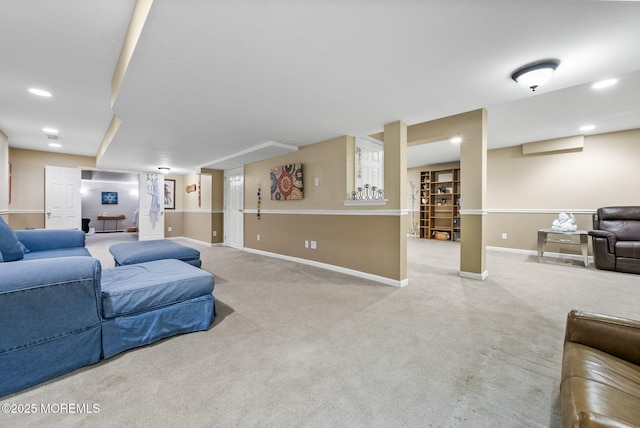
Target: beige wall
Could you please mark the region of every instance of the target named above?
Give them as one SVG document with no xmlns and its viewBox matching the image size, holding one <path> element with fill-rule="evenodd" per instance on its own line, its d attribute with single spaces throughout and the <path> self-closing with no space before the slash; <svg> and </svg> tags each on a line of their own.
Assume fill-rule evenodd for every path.
<svg viewBox="0 0 640 428">
<path fill-rule="evenodd" d="M 342 202 L 347 196 L 351 138 L 341 137 L 304 147 L 298 152 L 248 165 L 245 169 L 245 207 L 255 207 L 257 184 L 262 184 L 262 221 L 254 214 L 245 214 L 245 247 L 319 261 L 396 279 L 396 266 L 384 266 L 390 230 L 397 227 L 398 216 L 378 215 L 343 215 L 315 213 L 299 214 L 270 214 L 269 211 L 333 211 L 360 212 L 362 207 L 344 207 Z M 524 155 L 520 146 L 487 151 L 487 199 L 486 244 L 490 246 L 529 250 L 536 250 L 536 230 L 549 226 L 560 210 L 574 211 L 579 228 L 590 229 L 591 211 L 606 205 L 640 205 L 640 196 L 635 186 L 640 181 L 640 129 L 633 130 L 584 137 L 584 149 Z M 9 148 L 9 160 L 13 166 L 13 192 L 10 210 L 27 212 L 9 215 L 9 223 L 16 229 L 44 226 L 44 168 L 46 164 L 71 167 L 95 167 L 95 158 Z M 174 231 L 166 236 L 185 236 L 205 242 L 222 242 L 223 214 L 223 171 L 205 171 L 208 178 L 204 207 L 193 208 L 193 199 L 183 190 L 195 176 L 166 176 L 176 179 L 176 212 L 169 212 L 165 221 Z M 301 201 L 271 201 L 269 191 L 269 170 L 273 167 L 301 161 L 304 165 L 305 199 Z M 419 170 L 442 169 L 443 164 L 408 170 L 407 181 L 419 182 Z M 314 252 L 304 248 L 304 240 L 318 240 L 318 249 Z M 550 247 L 550 251 L 577 253 L 578 247 Z M 390 209 L 384 207 L 366 207 L 367 212 Z M 319 178 L 319 186 L 314 186 L 314 177 Z M 501 239 L 501 233 L 507 233 L 507 240 Z M 261 242 L 256 241 L 256 234 L 261 234 Z M 398 247 L 394 240 L 390 248 Z M 211 237 L 215 229 L 218 237 Z"/>
<path fill-rule="evenodd" d="M 9 206 L 9 195 L 8 197 L 9 189 L 9 149 L 7 136 L 0 130 L 0 212 L 8 210 Z"/>
<path fill-rule="evenodd" d="M 490 188 L 487 204 L 490 209 L 547 209 L 551 208 L 592 209 L 609 205 L 640 204 L 640 195 L 635 188 L 640 176 L 640 130 L 633 130 L 584 137 L 584 150 L 523 155 L 520 146 L 491 150 L 488 159 L 488 184 Z"/>
<path fill-rule="evenodd" d="M 492 246 L 533 250 L 537 248 L 536 229 L 549 227 L 560 211 L 576 212 L 578 228 L 591 229 L 591 211 L 603 206 L 618 205 L 640 205 L 640 196 L 636 183 L 640 182 L 640 169 L 638 165 L 640 157 L 640 129 L 584 137 L 584 149 L 524 155 L 520 146 L 488 151 L 488 181 L 487 204 L 489 212 L 487 224 L 487 245 Z M 558 248 L 550 246 L 548 250 L 574 253 L 579 251 L 579 247 Z M 501 233 L 507 233 L 508 239 L 501 239 Z"/>
<path fill-rule="evenodd" d="M 561 211 L 574 212 L 578 229 L 591 230 L 591 213 L 599 207 L 614 205 L 640 205 L 640 194 L 635 188 L 635 183 L 640 182 L 640 169 L 637 164 L 640 157 L 640 129 L 584 137 L 584 148 L 524 155 L 521 145 L 487 151 L 487 198 L 486 245 L 494 247 L 500 247 L 533 251 L 537 249 L 537 229 L 548 228 Z M 420 171 L 425 171 L 460 166 L 454 163 L 419 167 L 408 170 L 408 178 L 418 183 Z M 564 253 L 580 254 L 579 246 L 548 244 L 547 250 Z M 507 233 L 507 239 L 502 239 L 502 233 Z"/>
<path fill-rule="evenodd" d="M 60 154 L 48 152 L 9 148 L 8 155 L 13 167 L 13 181 L 12 202 L 8 208 L 12 213 L 7 216 L 9 223 L 14 229 L 41 228 L 45 226 L 44 219 L 45 165 L 51 165 L 68 167 L 95 168 L 95 159 L 91 157 Z M 222 172 L 215 172 L 219 177 L 217 181 L 217 196 L 212 190 L 212 173 L 203 174 L 201 184 L 202 194 L 200 206 L 198 206 L 197 192 L 187 194 L 184 187 L 188 184 L 198 184 L 198 174 L 179 175 L 171 174 L 164 178 L 176 180 L 175 198 L 176 202 L 176 210 L 165 210 L 165 236 L 170 237 L 183 236 L 203 242 L 220 242 L 222 232 L 218 233 L 218 237 L 212 239 L 212 225 L 217 224 L 221 231 L 222 223 L 222 214 L 211 214 L 214 198 L 219 209 L 222 205 L 221 185 L 223 185 Z"/>
<path fill-rule="evenodd" d="M 255 207 L 257 203 L 257 189 L 260 184 L 262 191 L 262 210 L 292 210 L 345 209 L 342 202 L 347 198 L 346 169 L 346 158 L 348 137 L 340 137 L 331 140 L 302 147 L 297 152 L 245 165 L 245 207 Z M 270 172 L 271 168 L 294 163 L 303 163 L 304 200 L 280 201 L 271 201 L 270 196 Z M 320 185 L 314 186 L 314 180 L 317 176 Z"/>
<path fill-rule="evenodd" d="M 398 255 L 397 251 L 398 231 L 400 227 L 401 216 L 381 216 L 274 214 L 262 214 L 259 221 L 256 215 L 245 215 L 245 247 L 328 264 L 396 280 L 405 279 L 399 277 Z M 303 247 L 305 240 L 317 242 L 317 250 Z M 255 238 L 260 234 L 260 242 Z"/>
<path fill-rule="evenodd" d="M 184 237 L 206 243 L 212 243 L 212 206 L 213 202 L 212 181 L 211 169 L 201 174 L 191 173 L 184 175 L 168 175 L 164 178 L 176 180 L 175 192 L 176 210 L 165 210 L 165 237 Z M 186 187 L 195 183 L 199 191 L 187 193 Z"/>
<path fill-rule="evenodd" d="M 211 232 L 210 242 L 214 244 L 224 243 L 224 171 L 220 170 L 203 169 L 203 173 L 211 176 Z"/>
<path fill-rule="evenodd" d="M 12 201 L 8 208 L 13 212 L 9 215 L 9 223 L 13 229 L 36 228 L 43 228 L 45 224 L 44 214 L 45 206 L 45 166 L 49 165 L 74 168 L 81 167 L 95 168 L 95 159 L 91 157 L 61 154 L 49 152 L 9 148 L 9 159 L 12 164 Z"/>
<path fill-rule="evenodd" d="M 350 188 L 347 177 L 351 174 L 348 160 L 353 161 L 353 137 L 345 136 L 303 147 L 297 152 L 250 164 L 245 165 L 245 206 L 249 212 L 245 214 L 245 247 L 329 264 L 396 280 L 401 280 L 398 252 L 398 236 L 403 216 L 382 214 L 376 215 L 376 211 L 389 210 L 387 206 L 345 207 L 343 203 Z M 270 197 L 270 168 L 292 163 L 303 163 L 304 200 L 272 201 Z M 257 191 L 259 184 L 262 190 L 261 217 L 259 221 L 254 208 L 257 204 Z M 317 250 L 304 247 L 304 240 L 317 242 Z M 315 187 L 314 180 L 317 176 L 319 185 Z M 385 187 L 387 184 L 387 175 L 385 170 Z"/>
<path fill-rule="evenodd" d="M 211 221 L 212 199 L 212 176 L 209 174 L 203 174 L 191 173 L 183 176 L 183 185 L 177 190 L 182 196 L 182 208 L 183 212 L 182 231 L 182 236 L 199 241 L 208 243 L 212 243 L 212 225 Z M 195 184 L 198 190 L 194 192 L 186 193 L 186 187 Z"/>
</svg>

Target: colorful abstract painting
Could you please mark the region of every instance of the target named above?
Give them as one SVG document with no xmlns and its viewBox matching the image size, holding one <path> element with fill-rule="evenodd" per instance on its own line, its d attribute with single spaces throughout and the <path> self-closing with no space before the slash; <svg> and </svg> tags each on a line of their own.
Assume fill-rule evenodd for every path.
<svg viewBox="0 0 640 428">
<path fill-rule="evenodd" d="M 270 173 L 271 193 L 271 200 L 299 200 L 303 199 L 303 169 L 302 164 L 293 164 L 271 169 Z"/>
</svg>

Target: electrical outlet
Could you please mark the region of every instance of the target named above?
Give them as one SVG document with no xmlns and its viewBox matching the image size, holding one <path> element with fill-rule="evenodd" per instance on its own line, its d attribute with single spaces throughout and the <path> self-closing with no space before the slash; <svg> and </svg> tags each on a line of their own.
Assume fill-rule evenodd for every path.
<svg viewBox="0 0 640 428">
<path fill-rule="evenodd" d="M 311 241 L 311 249 L 315 250 L 316 248 L 317 250 L 317 242 L 315 241 Z"/>
<path fill-rule="evenodd" d="M 167 232 L 171 232 L 172 231 L 172 227 L 170 225 L 167 230 L 169 231 Z"/>
<path fill-rule="evenodd" d="M 257 241 L 260 241 L 260 237 L 261 239 L 260 234 L 257 234 L 257 239 L 256 237 Z"/>
<path fill-rule="evenodd" d="M 305 248 L 309 248 L 309 241 L 307 240 L 305 240 L 304 244 Z"/>
<path fill-rule="evenodd" d="M 215 237 L 217 236 L 217 231 L 214 230 L 212 233 L 212 236 Z"/>
<path fill-rule="evenodd" d="M 501 238 L 504 240 L 508 239 L 507 238 L 507 233 L 502 233 Z"/>
</svg>

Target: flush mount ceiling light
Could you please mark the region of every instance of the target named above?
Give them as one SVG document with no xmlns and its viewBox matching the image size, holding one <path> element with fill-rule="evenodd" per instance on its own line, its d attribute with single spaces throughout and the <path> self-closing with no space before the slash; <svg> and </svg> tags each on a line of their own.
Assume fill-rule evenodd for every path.
<svg viewBox="0 0 640 428">
<path fill-rule="evenodd" d="M 462 139 L 461 137 L 454 137 L 450 139 L 451 144 L 452 143 L 456 143 L 455 144 L 461 143 Z"/>
<path fill-rule="evenodd" d="M 45 134 L 57 134 L 60 132 L 57 129 L 48 127 L 45 127 L 42 129 Z"/>
<path fill-rule="evenodd" d="M 29 88 L 28 91 L 32 94 L 43 97 L 52 97 L 52 94 L 49 92 L 45 90 L 36 88 Z"/>
<path fill-rule="evenodd" d="M 595 125 L 589 124 L 590 125 L 585 125 L 579 128 L 579 130 L 584 132 L 585 131 L 589 131 L 595 129 Z"/>
<path fill-rule="evenodd" d="M 553 73 L 560 64 L 560 60 L 546 60 L 526 65 L 518 69 L 511 75 L 512 79 L 518 83 L 518 85 L 526 89 L 530 89 L 534 91 L 548 81 Z"/>
</svg>

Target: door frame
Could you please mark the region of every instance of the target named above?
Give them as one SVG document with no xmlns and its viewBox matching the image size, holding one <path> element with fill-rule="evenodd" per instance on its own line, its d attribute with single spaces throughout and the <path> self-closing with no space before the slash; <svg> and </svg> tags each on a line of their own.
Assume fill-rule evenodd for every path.
<svg viewBox="0 0 640 428">
<path fill-rule="evenodd" d="M 244 166 L 241 166 L 225 170 L 223 175 L 224 183 L 224 241 L 223 239 L 224 246 L 227 246 L 240 249 L 244 249 Z M 237 174 L 238 171 L 242 177 L 241 196 L 240 195 L 241 208 L 229 208 L 230 187 L 228 177 L 231 174 Z M 236 214 L 240 220 L 241 236 L 239 244 L 234 243 L 229 239 L 230 231 L 230 225 L 228 219 L 232 214 Z M 235 211 L 239 209 L 239 213 Z"/>
<path fill-rule="evenodd" d="M 81 169 L 77 167 L 67 167 L 51 165 L 45 165 L 45 229 L 74 229 L 81 230 L 82 207 L 81 194 Z M 67 187 L 54 192 L 54 185 L 56 182 L 54 178 L 55 174 L 67 174 L 66 179 Z M 69 184 L 73 187 L 68 188 Z"/>
</svg>

